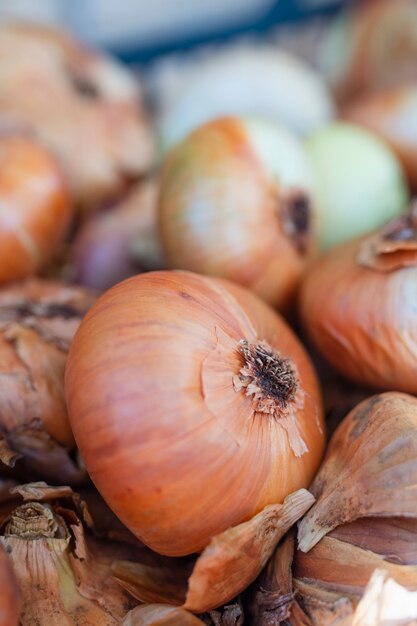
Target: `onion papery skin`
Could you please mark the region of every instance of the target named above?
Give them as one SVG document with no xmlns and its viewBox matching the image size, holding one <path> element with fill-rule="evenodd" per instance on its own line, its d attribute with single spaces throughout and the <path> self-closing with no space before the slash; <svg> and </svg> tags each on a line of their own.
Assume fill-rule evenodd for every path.
<svg viewBox="0 0 417 626">
<path fill-rule="evenodd" d="M 305 329 L 323 356 L 342 374 L 362 385 L 383 390 L 394 390 L 417 393 L 417 331 L 416 318 L 417 296 L 417 266 L 402 267 L 388 271 L 380 271 L 361 265 L 358 256 L 369 238 L 359 238 L 336 247 L 314 262 L 305 278 L 300 291 L 300 314 Z"/>
<path fill-rule="evenodd" d="M 282 502 L 286 495 L 310 483 L 322 455 L 324 438 L 321 402 L 316 376 L 304 349 L 283 320 L 254 295 L 235 285 L 185 272 L 153 272 L 129 279 L 107 291 L 91 309 L 78 330 L 70 351 L 66 372 L 66 395 L 71 424 L 86 467 L 104 499 L 126 526 L 154 551 L 173 556 L 201 551 L 215 534 L 251 518 L 268 504 Z M 245 362 L 238 348 L 242 338 L 250 342 L 265 341 L 282 356 L 291 359 L 298 378 L 296 400 L 288 404 L 288 415 L 284 417 L 255 412 L 252 397 L 235 388 L 234 380 Z"/>
<path fill-rule="evenodd" d="M 217 119 L 197 129 L 167 155 L 163 167 L 159 207 L 159 223 L 162 249 L 168 268 L 188 270 L 228 279 L 250 288 L 268 302 L 282 310 L 289 307 L 306 265 L 314 251 L 314 209 L 315 183 L 311 166 L 303 147 L 286 129 L 260 120 L 230 117 Z"/>
<path fill-rule="evenodd" d="M 32 140 L 24 137 L 7 135 L 0 137 L 0 283 L 28 276 L 36 272 L 49 260 L 68 227 L 72 214 L 72 207 L 65 181 L 58 164 L 53 156 L 41 146 Z"/>
<path fill-rule="evenodd" d="M 413 191 L 417 191 L 417 88 L 411 85 L 405 87 L 366 94 L 350 102 L 341 109 L 342 116 L 346 119 L 369 129 L 376 133 L 387 143 L 396 154 L 403 166 Z"/>
</svg>

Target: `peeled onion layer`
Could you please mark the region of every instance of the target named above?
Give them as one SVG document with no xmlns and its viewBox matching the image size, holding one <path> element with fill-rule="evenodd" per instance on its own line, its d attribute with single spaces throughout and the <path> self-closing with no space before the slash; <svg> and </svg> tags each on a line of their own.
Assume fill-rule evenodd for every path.
<svg viewBox="0 0 417 626">
<path fill-rule="evenodd" d="M 18 626 L 20 622 L 19 620 L 20 606 L 20 595 L 15 575 L 13 571 L 12 564 L 5 550 L 0 546 L 0 587 L 1 591 L 0 596 L 0 626 Z"/>
<path fill-rule="evenodd" d="M 177 604 L 194 613 L 202 613 L 216 608 L 226 603 L 243 591 L 258 575 L 270 557 L 276 545 L 288 530 L 313 503 L 314 499 L 307 490 L 302 489 L 286 497 L 282 505 L 269 505 L 249 521 L 227 530 L 213 538 L 196 561 L 190 575 L 188 565 L 169 568 L 151 568 L 140 564 L 125 562 L 118 562 L 113 565 L 113 574 L 120 583 L 125 588 L 141 602 Z"/>
<path fill-rule="evenodd" d="M 228 279 L 250 288 L 268 302 L 282 310 L 289 308 L 293 302 L 299 280 L 315 248 L 315 181 L 311 166 L 303 147 L 285 128 L 250 118 L 219 118 L 199 128 L 167 155 L 163 165 L 159 209 L 159 226 L 163 256 L 168 267 L 188 270 Z"/>
<path fill-rule="evenodd" d="M 387 221 L 406 211 L 409 201 L 409 194 L 406 181 L 400 163 L 392 150 L 375 135 L 356 125 L 336 121 L 313 133 L 306 141 L 306 146 L 317 182 L 317 199 L 316 206 L 318 239 L 321 249 L 325 250 L 335 245 L 367 233 L 383 225 Z"/>
<path fill-rule="evenodd" d="M 254 516 L 268 504 L 282 502 L 287 495 L 309 483 L 319 462 L 324 446 L 322 413 L 316 377 L 304 350 L 282 319 L 251 293 L 228 283 L 184 272 L 153 272 L 129 279 L 107 291 L 90 310 L 72 345 L 66 373 L 66 394 L 71 422 L 87 470 L 107 503 L 126 526 L 153 550 L 173 557 L 203 550 L 213 536 Z M 241 339 L 253 346 L 272 381 L 276 396 L 262 392 L 246 368 Z M 264 351 L 267 344 L 276 354 Z M 285 386 L 295 380 L 294 388 Z"/>
</svg>

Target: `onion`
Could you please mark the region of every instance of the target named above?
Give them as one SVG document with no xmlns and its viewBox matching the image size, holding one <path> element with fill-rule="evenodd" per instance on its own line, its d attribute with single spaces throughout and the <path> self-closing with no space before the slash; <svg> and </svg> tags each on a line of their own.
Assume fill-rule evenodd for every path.
<svg viewBox="0 0 417 626">
<path fill-rule="evenodd" d="M 171 147 L 200 125 L 219 116 L 230 115 L 252 115 L 283 124 L 296 133 L 304 134 L 312 131 L 329 121 L 333 116 L 333 104 L 327 88 L 320 75 L 291 55 L 272 46 L 259 46 L 250 48 L 234 47 L 226 48 L 203 59 L 198 59 L 191 68 L 185 68 L 174 92 L 168 95 L 161 94 L 159 99 L 163 101 L 160 123 L 163 147 Z"/>
<path fill-rule="evenodd" d="M 248 287 L 269 302 L 281 308 L 288 308 L 293 298 L 303 270 L 313 251 L 314 213 L 314 180 L 310 164 L 300 143 L 283 128 L 259 120 L 234 118 L 222 118 L 207 124 L 194 132 L 168 155 L 163 168 L 160 197 L 160 227 L 161 243 L 167 264 L 176 269 L 185 269 L 229 279 Z"/>
<path fill-rule="evenodd" d="M 13 467 L 18 460 L 14 472 L 47 478 L 54 482 L 61 481 L 76 483 L 86 479 L 85 472 L 78 467 L 68 453 L 74 446 L 74 439 L 69 425 L 64 398 L 63 380 L 67 351 L 81 318 L 93 301 L 93 294 L 81 287 L 75 287 L 56 282 L 31 279 L 10 286 L 0 291 L 0 460 Z"/>
<path fill-rule="evenodd" d="M 69 224 L 72 213 L 68 192 L 59 167 L 54 158 L 42 147 L 29 139 L 13 136 L 0 136 L 0 283 L 25 277 L 38 271 L 51 257 Z"/>
<path fill-rule="evenodd" d="M 300 305 L 301 316 L 306 330 L 320 351 L 333 366 L 343 374 L 359 383 L 382 389 L 393 389 L 417 393 L 417 337 L 415 319 L 417 304 L 417 293 L 415 287 L 417 279 L 417 219 L 415 211 L 408 216 L 400 217 L 372 235 L 346 243 L 333 249 L 312 265 L 301 290 Z"/>
<path fill-rule="evenodd" d="M 388 143 L 403 165 L 413 191 L 417 191 L 417 88 L 411 86 L 383 91 L 363 96 L 348 103 L 341 111 L 344 118 L 369 129 L 377 134 Z"/>
<path fill-rule="evenodd" d="M 318 197 L 317 206 L 320 244 L 323 249 L 373 230 L 406 209 L 408 201 L 408 192 L 401 167 L 395 156 L 384 143 L 372 134 L 353 125 L 338 122 L 330 125 L 311 136 L 307 143 L 307 149 L 313 165 L 318 185 Z"/>
<path fill-rule="evenodd" d="M 125 187 L 127 180 L 137 177 L 153 165 L 155 154 L 154 144 L 139 85 L 132 75 L 115 61 L 103 55 L 88 50 L 81 44 L 63 33 L 39 26 L 17 25 L 3 25 L 0 30 L 0 124 L 2 128 L 22 129 L 35 135 L 60 158 L 69 179 L 73 196 L 83 207 L 90 208 L 115 196 Z"/>
<path fill-rule="evenodd" d="M 324 444 L 321 403 L 315 375 L 306 353 L 284 321 L 251 293 L 229 283 L 184 272 L 154 272 L 131 278 L 110 289 L 92 307 L 78 330 L 69 354 L 66 373 L 66 397 L 73 432 L 90 475 L 107 503 L 128 528 L 155 551 L 174 556 L 201 551 L 213 536 L 252 517 L 268 504 L 282 502 L 287 494 L 309 484 L 320 460 Z"/>
<path fill-rule="evenodd" d="M 322 44 L 320 54 L 319 67 L 335 88 L 339 98 L 347 98 L 358 95 L 362 92 L 375 90 L 414 81 L 417 77 L 416 65 L 417 51 L 417 38 L 415 25 L 417 20 L 417 6 L 414 0 L 367 0 L 358 3 L 343 13 L 334 22 Z"/>
</svg>

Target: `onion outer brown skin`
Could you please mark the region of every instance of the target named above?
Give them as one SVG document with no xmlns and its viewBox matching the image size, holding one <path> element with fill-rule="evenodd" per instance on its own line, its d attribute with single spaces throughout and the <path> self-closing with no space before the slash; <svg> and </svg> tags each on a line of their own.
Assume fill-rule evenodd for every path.
<svg viewBox="0 0 417 626">
<path fill-rule="evenodd" d="M 51 256 L 69 224 L 72 213 L 70 198 L 64 180 L 57 162 L 44 148 L 27 138 L 15 136 L 2 136 L 0 142 L 0 283 L 25 277 L 36 272 Z"/>
<path fill-rule="evenodd" d="M 187 270 L 228 279 L 249 288 L 271 304 L 282 310 L 288 308 L 292 302 L 303 271 L 314 250 L 313 225 L 314 180 L 309 161 L 302 148 L 290 134 L 278 127 L 244 118 L 225 117 L 209 122 L 195 131 L 168 154 L 163 166 L 159 207 L 159 223 L 162 248 L 168 267 Z M 301 251 L 297 243 L 297 232 L 294 237 L 284 230 L 284 206 L 292 201 L 294 194 L 305 199 L 308 213 L 306 231 L 302 233 L 303 243 Z"/>
<path fill-rule="evenodd" d="M 364 237 L 337 246 L 314 262 L 310 268 L 301 287 L 299 309 L 304 328 L 324 357 L 341 373 L 360 384 L 383 390 L 394 390 L 417 393 L 417 330 L 415 322 L 417 267 L 400 268 L 389 272 L 377 271 L 360 265 L 357 259 Z"/>
<path fill-rule="evenodd" d="M 234 285 L 184 272 L 154 272 L 126 280 L 105 293 L 88 313 L 75 337 L 69 356 L 66 373 L 66 397 L 73 432 L 89 473 L 107 503 L 128 528 L 155 551 L 174 556 L 201 551 L 214 535 L 251 518 L 268 504 L 282 502 L 286 495 L 310 483 L 322 455 L 324 442 L 321 402 L 316 376 L 304 349 L 282 319 L 252 294 Z M 252 399 L 233 388 L 233 377 L 243 367 L 237 344 L 242 338 L 267 340 L 282 355 L 291 358 L 297 370 L 304 408 L 294 408 L 295 422 L 309 451 L 297 457 L 281 424 L 263 413 L 254 415 Z"/>
<path fill-rule="evenodd" d="M 417 88 L 410 86 L 367 94 L 353 100 L 341 109 L 342 116 L 348 120 L 372 130 L 388 143 L 401 162 L 414 191 L 417 191 Z"/>
<path fill-rule="evenodd" d="M 19 622 L 19 618 L 20 600 L 16 578 L 10 561 L 5 550 L 0 545 L 0 587 L 1 591 L 0 596 L 0 626 L 18 626 Z"/>
</svg>

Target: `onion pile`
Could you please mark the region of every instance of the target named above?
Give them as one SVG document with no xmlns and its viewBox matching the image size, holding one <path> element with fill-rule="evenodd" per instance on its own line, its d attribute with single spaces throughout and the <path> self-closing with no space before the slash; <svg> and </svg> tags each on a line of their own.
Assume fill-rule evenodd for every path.
<svg viewBox="0 0 417 626">
<path fill-rule="evenodd" d="M 344 24 L 356 34 L 350 50 L 336 49 L 333 61 L 347 60 L 333 85 L 341 118 L 358 124 L 330 120 L 335 113 L 324 79 L 271 44 L 260 47 L 250 41 L 192 61 L 168 59 L 165 67 L 178 65 L 153 107 L 155 127 L 162 125 L 170 149 L 156 168 L 152 131 L 139 84 L 120 64 L 65 35 L 39 26 L 0 26 L 0 626 L 186 626 L 408 626 L 417 623 L 417 398 L 406 393 L 417 394 L 417 201 L 410 201 L 406 178 L 416 188 L 414 56 L 417 40 L 411 24 L 417 8 L 408 0 L 370 0 L 352 11 Z M 308 50 L 327 28 L 324 23 L 308 33 Z M 296 42 L 303 40 L 303 28 L 297 28 Z M 153 67 L 146 92 L 152 92 Z"/>
</svg>

